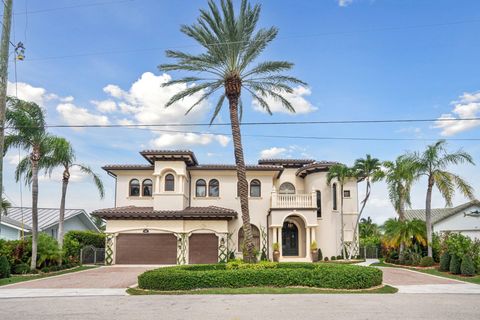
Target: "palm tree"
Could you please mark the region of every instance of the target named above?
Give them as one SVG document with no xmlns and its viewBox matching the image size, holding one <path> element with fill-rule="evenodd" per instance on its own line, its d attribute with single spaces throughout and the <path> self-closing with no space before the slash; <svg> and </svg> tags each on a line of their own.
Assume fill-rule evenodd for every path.
<svg viewBox="0 0 480 320">
<path fill-rule="evenodd" d="M 466 197 L 473 201 L 474 198 L 472 186 L 466 181 L 456 174 L 446 170 L 448 166 L 466 163 L 474 164 L 472 156 L 461 149 L 450 154 L 446 149 L 446 140 L 441 140 L 431 145 L 427 146 L 426 150 L 422 153 L 416 153 L 411 157 L 416 164 L 418 174 L 427 177 L 427 185 L 425 217 L 427 232 L 428 256 L 433 258 L 433 253 L 431 244 L 432 240 L 431 204 L 433 187 L 437 188 L 445 201 L 447 206 L 451 206 L 453 197 L 456 189 Z"/>
<path fill-rule="evenodd" d="M 59 166 L 63 167 L 62 184 L 62 189 L 60 205 L 59 223 L 57 238 L 60 250 L 63 246 L 64 228 L 65 206 L 67 189 L 70 177 L 70 170 L 73 168 L 78 168 L 83 173 L 91 176 L 100 194 L 100 198 L 104 198 L 104 186 L 99 176 L 87 165 L 75 163 L 76 159 L 75 153 L 70 143 L 65 138 L 57 138 L 52 146 L 52 152 L 42 158 L 42 159 L 39 163 L 39 169 L 43 169 L 47 172 L 51 173 L 53 169 Z M 27 179 L 31 179 L 31 164 L 28 158 L 24 158 L 19 164 L 16 171 L 17 181 L 20 175 L 24 175 Z"/>
<path fill-rule="evenodd" d="M 35 103 L 21 100 L 9 97 L 7 100 L 9 107 L 6 111 L 6 124 L 10 130 L 5 139 L 5 152 L 10 148 L 20 148 L 29 152 L 28 159 L 31 165 L 32 197 L 32 249 L 31 268 L 33 271 L 36 267 L 38 236 L 38 196 L 39 192 L 38 183 L 38 179 L 39 163 L 43 157 L 51 153 L 53 145 L 58 138 L 47 133 L 45 129 L 45 116 L 43 110 Z"/>
<path fill-rule="evenodd" d="M 371 217 L 366 217 L 368 218 L 362 218 L 359 225 L 359 234 L 360 238 L 365 238 L 374 236 L 378 236 L 380 234 L 379 227 L 377 224 L 372 221 Z"/>
<path fill-rule="evenodd" d="M 359 182 L 364 180 L 366 183 L 366 187 L 365 196 L 361 203 L 361 208 L 358 214 L 356 222 L 354 229 L 353 239 L 355 240 L 357 237 L 358 228 L 361 218 L 363 211 L 370 196 L 371 192 L 371 183 L 380 180 L 382 177 L 381 164 L 380 160 L 376 158 L 372 158 L 368 153 L 365 158 L 360 158 L 356 160 L 353 167 L 354 173 L 357 178 Z M 350 247 L 349 258 L 351 258 L 354 253 L 356 249 L 355 245 Z"/>
<path fill-rule="evenodd" d="M 6 199 L 2 197 L 1 199 L 0 210 L 0 236 L 1 234 L 1 224 L 2 216 L 5 215 L 6 217 L 8 209 L 9 208 L 11 207 L 11 203 Z"/>
<path fill-rule="evenodd" d="M 294 108 L 284 95 L 293 91 L 291 84 L 297 84 L 306 85 L 303 81 L 280 73 L 289 70 L 293 67 L 292 63 L 285 61 L 267 61 L 253 64 L 268 45 L 278 35 L 278 29 L 274 27 L 256 29 L 262 7 L 258 4 L 251 6 L 247 0 L 242 0 L 239 10 L 236 14 L 232 0 L 221 0 L 219 5 L 212 0 L 208 2 L 208 10 L 200 9 L 200 16 L 195 24 L 181 26 L 181 32 L 193 39 L 203 47 L 204 53 L 194 54 L 170 50 L 166 51 L 167 57 L 176 59 L 176 63 L 170 64 L 163 64 L 158 67 L 163 71 L 183 71 L 192 72 L 196 76 L 190 76 L 168 82 L 166 86 L 180 83 L 189 84 L 186 89 L 174 95 L 165 106 L 170 106 L 188 96 L 200 94 L 198 101 L 191 106 L 187 113 L 216 92 L 221 90 L 217 103 L 210 122 L 214 121 L 222 109 L 225 99 L 228 99 L 230 121 L 233 141 L 245 241 L 247 255 L 245 259 L 251 261 L 255 261 L 255 250 L 250 222 L 248 199 L 248 188 L 243 149 L 241 138 L 240 122 L 243 111 L 241 96 L 242 89 L 246 90 L 271 115 L 271 110 L 267 98 L 280 102 L 288 111 L 295 112 Z"/>
<path fill-rule="evenodd" d="M 389 218 L 384 224 L 384 238 L 388 246 L 394 247 L 411 246 L 415 240 L 417 242 L 422 245 L 426 245 L 425 224 L 423 221 L 417 219 L 401 221 L 396 218 Z"/>
<path fill-rule="evenodd" d="M 343 164 L 336 164 L 329 168 L 327 175 L 327 183 L 329 186 L 334 179 L 339 183 L 340 187 L 340 206 L 341 228 L 341 245 L 343 257 L 347 257 L 346 252 L 345 242 L 344 235 L 344 211 L 343 213 L 344 198 L 343 196 L 344 186 L 348 181 L 355 177 L 353 169 L 348 167 Z M 338 196 L 335 193 L 334 197 Z"/>
</svg>

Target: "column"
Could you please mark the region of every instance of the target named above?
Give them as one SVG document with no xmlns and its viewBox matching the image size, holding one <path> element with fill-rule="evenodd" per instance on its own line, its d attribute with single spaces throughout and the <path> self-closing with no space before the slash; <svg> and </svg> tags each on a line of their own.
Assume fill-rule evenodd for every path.
<svg viewBox="0 0 480 320">
<path fill-rule="evenodd" d="M 154 193 L 160 193 L 160 177 L 158 174 L 155 178 L 155 189 Z"/>
<path fill-rule="evenodd" d="M 273 228 L 273 234 L 272 243 L 276 243 L 277 241 L 277 237 L 278 231 L 277 233 L 277 228 Z"/>
<path fill-rule="evenodd" d="M 311 239 L 310 232 L 311 234 L 311 229 L 310 227 L 306 227 L 306 258 L 310 260 L 311 260 L 311 252 L 310 247 L 311 243 Z"/>
<path fill-rule="evenodd" d="M 277 228 L 275 229 L 277 229 L 278 239 L 279 246 L 280 252 L 280 258 L 283 257 L 282 242 L 282 238 L 281 227 Z"/>
<path fill-rule="evenodd" d="M 311 242 L 316 241 L 316 227 L 311 227 Z M 317 244 L 318 246 L 318 243 Z"/>
</svg>

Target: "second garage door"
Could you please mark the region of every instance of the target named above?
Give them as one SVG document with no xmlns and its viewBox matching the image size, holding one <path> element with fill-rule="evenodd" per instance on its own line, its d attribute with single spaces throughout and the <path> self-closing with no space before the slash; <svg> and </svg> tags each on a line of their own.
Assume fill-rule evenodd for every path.
<svg viewBox="0 0 480 320">
<path fill-rule="evenodd" d="M 177 251 L 176 250 L 177 238 L 172 234 L 119 234 L 116 239 L 116 264 L 176 264 Z"/>
<path fill-rule="evenodd" d="M 218 263 L 218 237 L 214 234 L 209 234 L 195 233 L 190 236 L 189 241 L 189 264 L 199 264 Z"/>
</svg>

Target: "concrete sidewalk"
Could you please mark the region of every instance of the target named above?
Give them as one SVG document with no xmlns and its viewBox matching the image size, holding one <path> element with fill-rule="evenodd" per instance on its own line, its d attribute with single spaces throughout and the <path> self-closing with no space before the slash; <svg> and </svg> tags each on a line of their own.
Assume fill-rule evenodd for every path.
<svg viewBox="0 0 480 320">
<path fill-rule="evenodd" d="M 127 295 L 126 290 L 124 289 L 110 289 L 100 288 L 96 289 L 92 288 L 93 289 L 4 289 L 0 290 L 0 299 L 13 298 L 33 298 L 56 297 L 64 297 L 97 296 L 123 296 Z"/>
</svg>

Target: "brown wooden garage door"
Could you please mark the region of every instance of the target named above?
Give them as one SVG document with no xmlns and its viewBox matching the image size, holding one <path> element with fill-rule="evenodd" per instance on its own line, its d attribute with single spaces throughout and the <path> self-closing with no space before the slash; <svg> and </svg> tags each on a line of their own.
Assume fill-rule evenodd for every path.
<svg viewBox="0 0 480 320">
<path fill-rule="evenodd" d="M 214 234 L 209 234 L 195 233 L 190 236 L 189 241 L 189 264 L 197 264 L 218 263 L 218 237 Z"/>
<path fill-rule="evenodd" d="M 176 264 L 176 255 L 177 257 L 176 246 L 177 240 L 173 234 L 119 234 L 116 239 L 116 264 Z"/>
</svg>

